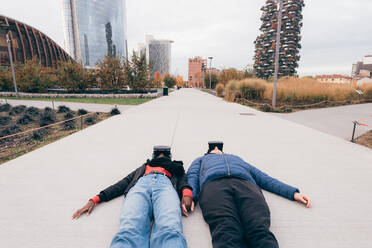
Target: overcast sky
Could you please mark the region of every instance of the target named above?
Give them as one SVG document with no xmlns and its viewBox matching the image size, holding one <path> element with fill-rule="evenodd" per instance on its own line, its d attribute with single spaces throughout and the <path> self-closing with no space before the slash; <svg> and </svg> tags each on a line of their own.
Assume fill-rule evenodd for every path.
<svg viewBox="0 0 372 248">
<path fill-rule="evenodd" d="M 254 55 L 254 41 L 259 33 L 261 9 L 265 0 L 164 0 L 127 0 L 128 41 L 130 50 L 137 49 L 138 42 L 144 42 L 146 34 L 150 34 L 159 39 L 169 39 L 174 41 L 172 49 L 172 69 L 174 74 L 179 74 L 187 78 L 187 66 L 188 58 L 195 56 L 214 56 L 212 66 L 222 69 L 232 67 L 240 69 L 251 63 Z M 305 0 L 304 17 L 304 25 L 302 31 L 302 45 L 299 72 L 301 76 L 308 75 L 337 73 L 350 74 L 352 63 L 362 60 L 363 56 L 372 53 L 372 43 L 371 20 L 372 0 Z M 63 47 L 64 43 L 61 10 L 61 0 L 1 0 L 0 14 L 16 19 L 34 27 L 46 34 Z"/>
</svg>

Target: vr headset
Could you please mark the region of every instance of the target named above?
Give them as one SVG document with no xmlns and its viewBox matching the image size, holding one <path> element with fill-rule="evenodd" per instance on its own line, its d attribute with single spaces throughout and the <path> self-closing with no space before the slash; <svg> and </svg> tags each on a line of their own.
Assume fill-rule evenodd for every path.
<svg viewBox="0 0 372 248">
<path fill-rule="evenodd" d="M 171 147 L 167 146 L 154 146 L 153 151 L 152 159 L 153 157 L 153 159 L 159 156 L 161 153 L 166 157 L 170 159 L 171 159 Z"/>
<path fill-rule="evenodd" d="M 209 141 L 208 144 L 208 152 L 206 153 L 209 153 L 217 147 L 220 151 L 223 151 L 223 142 L 221 141 Z"/>
</svg>

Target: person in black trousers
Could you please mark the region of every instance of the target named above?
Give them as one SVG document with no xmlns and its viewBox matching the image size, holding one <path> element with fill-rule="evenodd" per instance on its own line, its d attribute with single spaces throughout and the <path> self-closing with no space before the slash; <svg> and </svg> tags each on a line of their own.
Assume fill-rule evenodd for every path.
<svg viewBox="0 0 372 248">
<path fill-rule="evenodd" d="M 212 238 L 213 248 L 241 248 L 245 247 L 254 248 L 274 248 L 279 247 L 278 243 L 273 233 L 269 230 L 270 226 L 270 210 L 261 191 L 261 188 L 291 200 L 297 201 L 306 205 L 308 209 L 310 206 L 310 200 L 306 195 L 300 194 L 298 189 L 281 182 L 269 176 L 243 160 L 239 157 L 231 154 L 225 154 L 222 152 L 223 142 L 209 142 L 209 149 L 207 154 L 194 160 L 187 173 L 188 181 L 193 190 L 193 197 L 194 201 L 199 200 L 200 206 L 205 220 L 209 226 Z"/>
</svg>

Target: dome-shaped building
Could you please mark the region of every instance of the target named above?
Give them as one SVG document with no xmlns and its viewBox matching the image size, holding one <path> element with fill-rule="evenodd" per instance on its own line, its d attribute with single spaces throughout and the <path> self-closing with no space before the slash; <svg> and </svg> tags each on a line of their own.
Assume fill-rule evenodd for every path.
<svg viewBox="0 0 372 248">
<path fill-rule="evenodd" d="M 10 18 L 0 15 L 0 66 L 9 66 L 10 64 L 7 37 L 7 33 L 10 40 L 12 54 L 14 63 L 25 63 L 25 61 L 34 59 L 40 61 L 41 64 L 46 67 L 56 67 L 58 61 L 73 61 L 66 51 L 65 51 L 51 39 L 49 37 L 38 30 L 28 25 Z"/>
</svg>

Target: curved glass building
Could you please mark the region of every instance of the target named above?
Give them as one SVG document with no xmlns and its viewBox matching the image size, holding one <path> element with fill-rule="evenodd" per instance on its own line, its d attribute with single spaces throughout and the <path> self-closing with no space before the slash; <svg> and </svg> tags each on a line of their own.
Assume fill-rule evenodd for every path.
<svg viewBox="0 0 372 248">
<path fill-rule="evenodd" d="M 40 61 L 41 64 L 46 67 L 56 67 L 59 60 L 60 61 L 74 61 L 63 49 L 47 36 L 38 30 L 30 26 L 16 20 L 0 15 L 0 66 L 10 66 L 10 61 L 7 38 L 8 37 L 10 41 L 11 51 L 14 63 L 24 63 L 28 60 L 34 60 Z"/>
<path fill-rule="evenodd" d="M 65 48 L 70 54 L 74 58 L 85 66 L 94 66 L 103 59 L 106 55 L 113 56 L 127 56 L 126 18 L 126 9 L 125 0 L 62 0 L 62 10 L 64 26 Z"/>
</svg>

